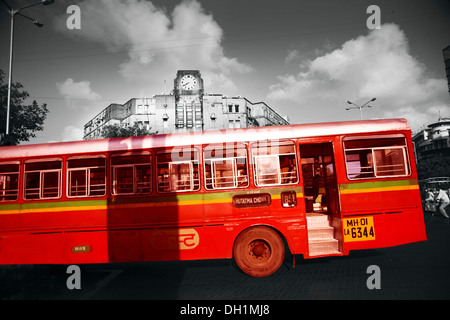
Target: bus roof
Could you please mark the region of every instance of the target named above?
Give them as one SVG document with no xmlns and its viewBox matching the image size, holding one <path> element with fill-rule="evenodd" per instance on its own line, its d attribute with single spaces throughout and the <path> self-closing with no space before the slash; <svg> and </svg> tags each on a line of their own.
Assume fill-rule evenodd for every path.
<svg viewBox="0 0 450 320">
<path fill-rule="evenodd" d="M 20 157 L 29 157 L 87 153 L 117 151 L 127 151 L 137 149 L 157 148 L 230 142 L 286 139 L 296 137 L 300 138 L 363 133 L 372 133 L 390 131 L 411 131 L 406 119 L 384 119 L 380 120 L 370 120 L 301 124 L 233 129 L 153 135 L 146 136 L 77 141 L 0 147 L 0 159 L 8 159 Z"/>
</svg>

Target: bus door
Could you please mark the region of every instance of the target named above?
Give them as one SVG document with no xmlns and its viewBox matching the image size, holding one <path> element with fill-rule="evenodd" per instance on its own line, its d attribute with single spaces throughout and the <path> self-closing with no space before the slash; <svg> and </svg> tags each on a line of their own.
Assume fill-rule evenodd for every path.
<svg viewBox="0 0 450 320">
<path fill-rule="evenodd" d="M 306 213 L 308 228 L 309 256 L 319 255 L 338 254 L 341 252 L 340 237 L 340 226 L 339 203 L 338 189 L 335 166 L 335 160 L 332 141 L 323 143 L 314 143 L 300 144 L 300 154 L 305 200 Z"/>
</svg>

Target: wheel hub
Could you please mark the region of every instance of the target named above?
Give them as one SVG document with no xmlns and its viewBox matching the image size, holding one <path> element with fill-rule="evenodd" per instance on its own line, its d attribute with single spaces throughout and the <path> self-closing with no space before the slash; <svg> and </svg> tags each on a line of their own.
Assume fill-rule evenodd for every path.
<svg viewBox="0 0 450 320">
<path fill-rule="evenodd" d="M 252 258 L 258 260 L 262 260 L 266 259 L 270 256 L 271 252 L 269 245 L 265 242 L 260 240 L 256 240 L 252 242 L 251 242 L 249 246 L 249 253 Z"/>
</svg>

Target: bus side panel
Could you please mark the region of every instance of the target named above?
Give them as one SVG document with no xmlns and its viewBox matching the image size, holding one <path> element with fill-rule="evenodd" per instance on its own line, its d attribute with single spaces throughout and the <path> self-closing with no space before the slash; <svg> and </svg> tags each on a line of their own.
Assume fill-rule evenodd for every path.
<svg viewBox="0 0 450 320">
<path fill-rule="evenodd" d="M 230 236 L 227 232 L 228 243 L 225 249 L 225 255 L 222 257 L 232 257 L 232 253 L 234 242 L 240 232 L 247 228 L 257 225 L 266 225 L 271 227 L 281 234 L 287 241 L 288 248 L 292 253 L 299 254 L 307 252 L 308 246 L 304 200 L 303 194 L 298 194 L 296 207 L 283 208 L 280 198 L 280 193 L 287 190 L 293 189 L 288 187 L 271 191 L 271 202 L 269 206 L 265 207 L 253 207 L 237 208 L 231 203 L 215 204 L 205 205 L 205 220 L 207 224 L 224 223 L 225 229 L 231 231 Z M 210 250 L 209 243 L 207 252 Z M 241 191 L 240 195 L 244 194 Z M 254 193 L 247 193 L 250 195 Z"/>
<path fill-rule="evenodd" d="M 42 232 L 52 232 L 71 231 L 87 229 L 94 230 L 105 229 L 107 221 L 106 208 L 104 201 L 100 200 L 100 204 L 90 205 L 92 201 L 88 205 L 84 203 L 85 201 L 57 202 L 52 202 L 32 203 L 19 205 L 15 205 L 15 209 L 11 210 L 4 210 L 0 209 L 0 232 L 33 232 L 37 231 Z"/>
<path fill-rule="evenodd" d="M 225 258 L 225 252 L 227 233 L 223 225 L 223 220 L 231 216 L 230 204 L 224 203 L 218 203 L 210 205 L 215 207 L 216 216 L 214 222 L 205 220 L 203 213 L 204 205 L 201 200 L 184 195 L 179 197 L 164 197 L 156 198 L 152 201 L 139 203 L 130 199 L 126 201 L 122 200 L 120 204 L 116 201 L 108 213 L 108 243 L 110 250 L 110 262 L 183 260 Z"/>
<path fill-rule="evenodd" d="M 340 153 L 344 157 L 337 157 L 336 162 L 339 169 L 339 192 L 341 203 L 342 226 L 345 254 L 350 250 L 393 246 L 427 240 L 419 187 L 417 176 L 410 131 L 400 132 L 406 137 L 408 162 L 410 169 L 410 175 L 403 177 L 394 177 L 375 178 L 348 180 L 343 144 L 339 144 Z M 375 237 L 349 237 L 352 229 L 356 236 L 360 226 L 350 225 L 356 223 L 358 218 L 362 219 L 366 217 L 373 222 Z"/>
<path fill-rule="evenodd" d="M 369 249 L 387 247 L 389 247 L 427 240 L 424 224 L 423 225 L 422 213 L 418 210 L 411 209 L 398 213 L 373 215 L 375 239 L 373 240 L 358 240 L 349 242 L 345 241 L 344 244 L 344 250 L 347 254 L 349 250 Z M 371 216 L 363 216 L 367 218 Z M 344 234 L 345 232 L 345 224 L 344 226 Z"/>
<path fill-rule="evenodd" d="M 110 262 L 140 261 L 156 261 L 179 260 L 212 259 L 232 258 L 234 242 L 240 232 L 249 227 L 257 225 L 266 225 L 276 230 L 285 237 L 291 251 L 297 253 L 307 252 L 306 218 L 302 219 L 295 208 L 289 208 L 293 214 L 289 220 L 284 216 L 277 219 L 277 212 L 270 212 L 270 209 L 258 208 L 235 209 L 231 203 L 204 204 L 206 216 L 203 221 L 199 220 L 195 221 L 186 211 L 197 212 L 203 209 L 196 205 L 184 206 L 180 208 L 168 208 L 167 213 L 174 218 L 175 211 L 180 210 L 179 214 L 182 218 L 176 224 L 155 226 L 153 227 L 127 228 L 125 222 L 130 224 L 135 213 L 129 212 L 128 220 L 124 220 L 125 211 L 115 213 L 121 220 L 122 224 L 114 223 L 108 234 L 108 245 L 110 249 Z M 157 217 L 166 212 L 163 208 L 156 208 L 151 212 L 146 212 L 152 216 Z M 272 205 L 281 208 L 280 200 L 274 200 Z M 158 218 L 158 222 L 163 222 Z"/>
<path fill-rule="evenodd" d="M 423 213 L 418 190 L 404 190 L 402 191 L 382 191 L 359 194 L 341 194 L 341 200 L 342 206 L 348 209 L 343 212 L 343 229 L 344 249 L 347 253 L 350 250 L 376 248 L 394 246 L 426 240 L 426 231 L 423 217 Z M 374 237 L 350 238 L 351 231 L 357 232 L 361 230 L 364 232 L 364 226 L 354 224 L 355 219 L 366 217 L 373 219 Z M 348 210 L 351 206 L 352 207 L 360 210 Z M 362 226 L 362 230 L 357 228 Z"/>
<path fill-rule="evenodd" d="M 403 208 L 417 208 L 421 209 L 421 203 L 418 182 L 416 179 L 405 179 L 401 180 L 394 180 L 374 181 L 360 182 L 342 183 L 339 185 L 341 200 L 341 211 L 345 214 L 359 213 L 360 214 L 365 212 L 369 213 L 378 212 L 393 212 L 401 210 Z"/>
<path fill-rule="evenodd" d="M 0 264 L 67 264 L 90 263 L 108 263 L 107 231 L 97 231 L 95 232 L 57 233 L 31 234 L 27 233 L 9 233 L 0 235 Z"/>
<path fill-rule="evenodd" d="M 0 216 L 0 264 L 56 264 L 79 263 L 91 263 L 108 262 L 108 247 L 106 227 L 106 211 L 102 209 L 98 210 L 90 210 L 87 206 L 72 212 L 73 207 L 60 206 L 57 210 L 44 206 L 52 203 L 41 203 L 33 209 L 20 210 L 16 208 L 8 211 L 3 210 Z"/>
</svg>

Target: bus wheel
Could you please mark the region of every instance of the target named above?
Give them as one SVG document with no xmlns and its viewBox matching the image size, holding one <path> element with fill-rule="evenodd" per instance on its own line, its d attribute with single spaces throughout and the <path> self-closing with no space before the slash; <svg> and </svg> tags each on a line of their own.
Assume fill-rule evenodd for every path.
<svg viewBox="0 0 450 320">
<path fill-rule="evenodd" d="M 284 260 L 285 250 L 283 242 L 281 238 L 276 231 L 268 227 L 260 226 L 252 227 L 243 231 L 236 240 L 233 252 L 236 263 L 241 270 L 251 276 L 258 277 L 263 277 L 271 275 L 280 267 Z"/>
</svg>

